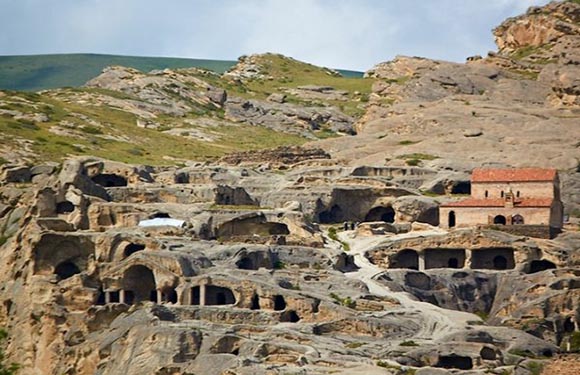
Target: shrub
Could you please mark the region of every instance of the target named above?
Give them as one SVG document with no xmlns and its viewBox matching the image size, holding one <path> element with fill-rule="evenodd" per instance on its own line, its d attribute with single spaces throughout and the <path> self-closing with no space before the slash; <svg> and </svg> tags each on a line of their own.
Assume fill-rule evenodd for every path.
<svg viewBox="0 0 580 375">
<path fill-rule="evenodd" d="M 421 160 L 419 159 L 409 159 L 404 162 L 409 166 L 419 166 L 421 164 Z"/>
<path fill-rule="evenodd" d="M 543 364 L 542 364 L 538 362 L 531 362 L 526 365 L 526 366 L 532 375 L 541 375 L 543 368 Z"/>
<path fill-rule="evenodd" d="M 343 298 L 334 293 L 331 293 L 330 296 L 333 300 L 334 299 L 337 304 L 353 309 L 356 307 L 356 301 L 351 300 L 351 297 L 347 297 Z"/>
<path fill-rule="evenodd" d="M 399 344 L 400 346 L 409 347 L 419 346 L 419 344 L 418 344 L 412 340 L 406 340 Z"/>
</svg>

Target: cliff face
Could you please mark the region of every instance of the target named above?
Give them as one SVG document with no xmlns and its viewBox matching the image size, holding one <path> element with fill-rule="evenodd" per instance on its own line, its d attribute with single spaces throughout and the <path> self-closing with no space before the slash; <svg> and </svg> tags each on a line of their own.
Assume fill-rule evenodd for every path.
<svg viewBox="0 0 580 375">
<path fill-rule="evenodd" d="M 576 36 L 580 35 L 580 9 L 577 2 L 569 1 L 562 2 L 554 2 L 542 7 L 533 7 L 528 10 L 526 14 L 509 19 L 493 30 L 496 43 L 499 48 L 500 53 L 509 54 L 521 48 L 530 47 L 538 47 L 561 42 L 562 38 L 568 36 Z"/>
</svg>

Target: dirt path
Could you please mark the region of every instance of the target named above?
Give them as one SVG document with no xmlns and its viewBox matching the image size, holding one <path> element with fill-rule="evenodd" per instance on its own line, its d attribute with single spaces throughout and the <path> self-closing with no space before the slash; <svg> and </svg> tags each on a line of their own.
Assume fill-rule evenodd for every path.
<svg viewBox="0 0 580 375">
<path fill-rule="evenodd" d="M 435 235 L 443 233 L 440 229 L 392 236 L 376 236 L 356 238 L 353 231 L 339 232 L 340 240 L 348 243 L 351 249 L 349 253 L 353 255 L 355 263 L 360 269 L 355 272 L 346 273 L 348 277 L 360 280 L 365 283 L 371 293 L 379 296 L 388 297 L 398 301 L 409 316 L 418 316 L 417 320 L 421 322 L 421 329 L 414 338 L 426 340 L 437 339 L 463 329 L 468 325 L 467 321 L 477 321 L 482 320 L 475 315 L 458 311 L 443 309 L 429 303 L 419 301 L 411 295 L 405 292 L 393 292 L 375 280 L 375 277 L 385 270 L 372 264 L 364 255 L 366 251 L 382 243 L 408 237 Z"/>
</svg>

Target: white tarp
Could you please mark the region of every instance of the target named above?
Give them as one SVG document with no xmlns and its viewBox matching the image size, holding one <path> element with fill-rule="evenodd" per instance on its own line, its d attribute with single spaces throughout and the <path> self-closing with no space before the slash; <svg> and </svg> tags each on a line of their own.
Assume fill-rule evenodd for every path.
<svg viewBox="0 0 580 375">
<path fill-rule="evenodd" d="M 143 220 L 139 222 L 138 226 L 142 227 L 165 226 L 179 227 L 181 228 L 185 226 L 185 221 L 183 220 L 168 218 L 155 218 L 153 219 Z"/>
</svg>

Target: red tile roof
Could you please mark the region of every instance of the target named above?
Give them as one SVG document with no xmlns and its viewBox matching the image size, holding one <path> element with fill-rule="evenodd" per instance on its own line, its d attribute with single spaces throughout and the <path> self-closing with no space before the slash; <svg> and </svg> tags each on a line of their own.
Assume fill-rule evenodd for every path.
<svg viewBox="0 0 580 375">
<path fill-rule="evenodd" d="M 514 182 L 537 181 L 552 181 L 555 179 L 557 171 L 554 169 L 530 168 L 508 169 L 490 169 L 478 168 L 473 170 L 471 178 L 472 182 Z"/>
<path fill-rule="evenodd" d="M 501 198 L 495 199 L 479 199 L 469 198 L 461 201 L 442 204 L 441 207 L 505 207 L 505 200 Z M 553 201 L 553 198 L 524 198 L 522 199 L 516 199 L 514 202 L 514 208 L 525 207 L 550 207 Z"/>
</svg>

